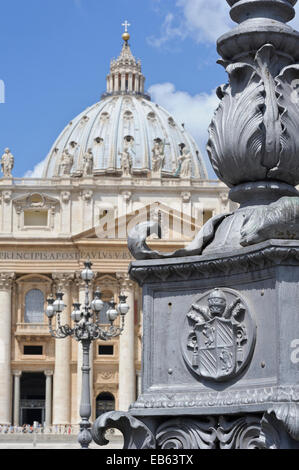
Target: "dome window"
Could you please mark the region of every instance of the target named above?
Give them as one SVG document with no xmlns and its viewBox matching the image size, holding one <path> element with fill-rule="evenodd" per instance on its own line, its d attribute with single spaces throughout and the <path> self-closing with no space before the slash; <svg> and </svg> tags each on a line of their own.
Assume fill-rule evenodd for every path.
<svg viewBox="0 0 299 470">
<path fill-rule="evenodd" d="M 128 135 L 124 137 L 124 141 L 128 142 L 129 143 L 133 143 L 134 141 L 134 137 L 129 135 Z"/>
<path fill-rule="evenodd" d="M 81 125 L 85 125 L 89 120 L 89 118 L 86 114 L 85 116 L 83 116 L 80 122 Z"/>
<path fill-rule="evenodd" d="M 104 141 L 104 139 L 100 137 L 96 137 L 94 140 L 95 144 L 102 144 Z"/>
<path fill-rule="evenodd" d="M 100 120 L 104 122 L 109 120 L 110 116 L 108 112 L 103 112 L 100 117 Z"/>
<path fill-rule="evenodd" d="M 148 120 L 153 121 L 156 119 L 156 114 L 153 112 L 149 112 L 147 116 Z"/>
<path fill-rule="evenodd" d="M 133 113 L 130 111 L 125 111 L 124 115 L 124 119 L 129 120 L 133 118 Z"/>
<path fill-rule="evenodd" d="M 169 126 L 174 127 L 176 126 L 174 125 L 176 125 L 174 120 L 171 116 L 168 120 L 168 122 Z"/>
</svg>

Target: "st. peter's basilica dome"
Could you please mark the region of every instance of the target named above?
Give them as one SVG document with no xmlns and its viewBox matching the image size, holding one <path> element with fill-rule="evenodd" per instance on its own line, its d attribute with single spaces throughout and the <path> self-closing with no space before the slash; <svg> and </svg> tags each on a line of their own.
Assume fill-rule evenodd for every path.
<svg viewBox="0 0 299 470">
<path fill-rule="evenodd" d="M 42 177 L 47 178 L 55 176 L 68 175 L 78 177 L 84 175 L 134 175 L 145 176 L 151 172 L 160 172 L 160 176 L 169 177 L 173 176 L 192 177 L 207 179 L 207 172 L 201 154 L 194 140 L 185 130 L 183 125 L 178 123 L 167 111 L 151 101 L 149 96 L 144 93 L 145 78 L 142 73 L 140 61 L 136 61 L 131 52 L 128 42 L 129 34 L 125 32 L 123 48 L 118 59 L 111 61 L 110 72 L 107 77 L 107 90 L 99 102 L 88 108 L 70 122 L 62 132 L 51 149 L 44 165 Z"/>
</svg>

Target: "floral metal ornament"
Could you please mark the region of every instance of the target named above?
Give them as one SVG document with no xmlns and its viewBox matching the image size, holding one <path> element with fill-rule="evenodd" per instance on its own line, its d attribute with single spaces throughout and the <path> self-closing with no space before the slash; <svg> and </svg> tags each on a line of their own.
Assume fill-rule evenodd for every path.
<svg viewBox="0 0 299 470">
<path fill-rule="evenodd" d="M 248 181 L 278 180 L 293 185 L 299 184 L 299 137 L 296 126 L 299 109 L 299 98 L 296 91 L 297 81 L 299 77 L 299 65 L 292 65 L 281 68 L 281 58 L 272 44 L 266 44 L 258 50 L 252 63 L 219 61 L 225 67 L 229 77 L 229 84 L 219 87 L 217 93 L 221 101 L 212 121 L 209 130 L 210 137 L 207 148 L 210 159 L 216 173 L 229 187 Z"/>
</svg>

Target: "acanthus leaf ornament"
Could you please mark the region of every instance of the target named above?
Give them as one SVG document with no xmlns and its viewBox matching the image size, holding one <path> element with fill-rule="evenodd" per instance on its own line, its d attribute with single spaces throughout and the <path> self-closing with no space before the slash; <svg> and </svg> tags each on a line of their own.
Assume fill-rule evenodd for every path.
<svg viewBox="0 0 299 470">
<path fill-rule="evenodd" d="M 210 159 L 216 173 L 229 187 L 248 181 L 261 181 L 269 179 L 283 181 L 292 185 L 298 184 L 299 180 L 298 151 L 298 137 L 295 124 L 299 109 L 299 99 L 291 99 L 294 94 L 293 80 L 297 77 L 298 65 L 286 66 L 280 73 L 280 66 L 281 60 L 272 44 L 265 44 L 257 52 L 252 63 L 219 61 L 225 67 L 229 77 L 229 84 L 218 88 L 218 96 L 221 100 L 210 126 L 209 131 L 210 136 L 207 148 Z"/>
<path fill-rule="evenodd" d="M 270 171 L 269 176 L 284 181 L 288 180 L 294 185 L 298 184 L 299 165 L 299 161 L 297 157 L 299 154 L 298 116 L 299 106 L 299 97 L 297 89 L 299 82 L 299 64 L 294 64 L 283 68 L 275 80 L 278 104 L 280 108 L 280 116 L 282 127 L 282 131 L 280 137 L 280 157 L 276 167 Z"/>
</svg>

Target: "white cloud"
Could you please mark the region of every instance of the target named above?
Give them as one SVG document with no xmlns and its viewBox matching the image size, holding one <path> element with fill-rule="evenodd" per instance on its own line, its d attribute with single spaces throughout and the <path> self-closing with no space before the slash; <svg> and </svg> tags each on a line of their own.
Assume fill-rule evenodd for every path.
<svg viewBox="0 0 299 470">
<path fill-rule="evenodd" d="M 229 30 L 233 24 L 229 15 L 229 7 L 225 0 L 177 0 L 176 5 L 176 11 L 167 14 L 161 28 L 161 35 L 159 38 L 152 36 L 147 39 L 149 43 L 156 47 L 160 47 L 169 41 L 177 38 L 184 39 L 188 36 L 192 37 L 198 42 L 202 42 L 215 43 L 219 36 Z"/>
<path fill-rule="evenodd" d="M 184 123 L 186 128 L 196 141 L 206 162 L 209 162 L 206 150 L 206 144 L 208 140 L 208 128 L 214 113 L 219 103 L 219 99 L 216 95 L 215 89 L 209 93 L 201 93 L 193 96 L 184 91 L 176 90 L 174 84 L 170 83 L 162 83 L 156 84 L 150 87 L 149 91 L 154 101 L 169 111 L 178 123 Z M 211 177 L 215 177 L 211 169 L 209 172 Z M 210 170 L 210 163 L 206 167 Z"/>
<path fill-rule="evenodd" d="M 43 171 L 46 159 L 45 159 L 37 164 L 36 165 L 33 170 L 30 170 L 25 173 L 24 178 L 41 178 L 42 176 Z"/>
<path fill-rule="evenodd" d="M 160 47 L 175 39 L 184 39 L 188 36 L 193 38 L 198 43 L 210 43 L 214 44 L 220 36 L 237 25 L 231 19 L 229 13 L 230 8 L 225 0 L 177 0 L 174 8 L 172 12 L 167 14 L 162 25 L 160 37 L 151 36 L 147 41 L 155 47 Z M 293 28 L 299 30 L 299 4 L 295 5 L 296 17 L 290 24 Z"/>
<path fill-rule="evenodd" d="M 175 19 L 174 15 L 169 12 L 166 16 L 161 29 L 162 33 L 160 37 L 151 36 L 147 38 L 147 42 L 152 45 L 158 48 L 170 40 L 178 38 L 183 39 L 186 37 L 186 32 L 180 26 L 176 27 L 172 26 Z"/>
<path fill-rule="evenodd" d="M 231 29 L 233 23 L 229 15 L 229 7 L 226 1 L 220 0 L 178 0 L 176 5 L 183 10 L 184 19 L 182 26 L 186 28 L 190 35 L 192 35 L 197 42 L 210 42 L 214 43 L 221 35 Z"/>
</svg>

